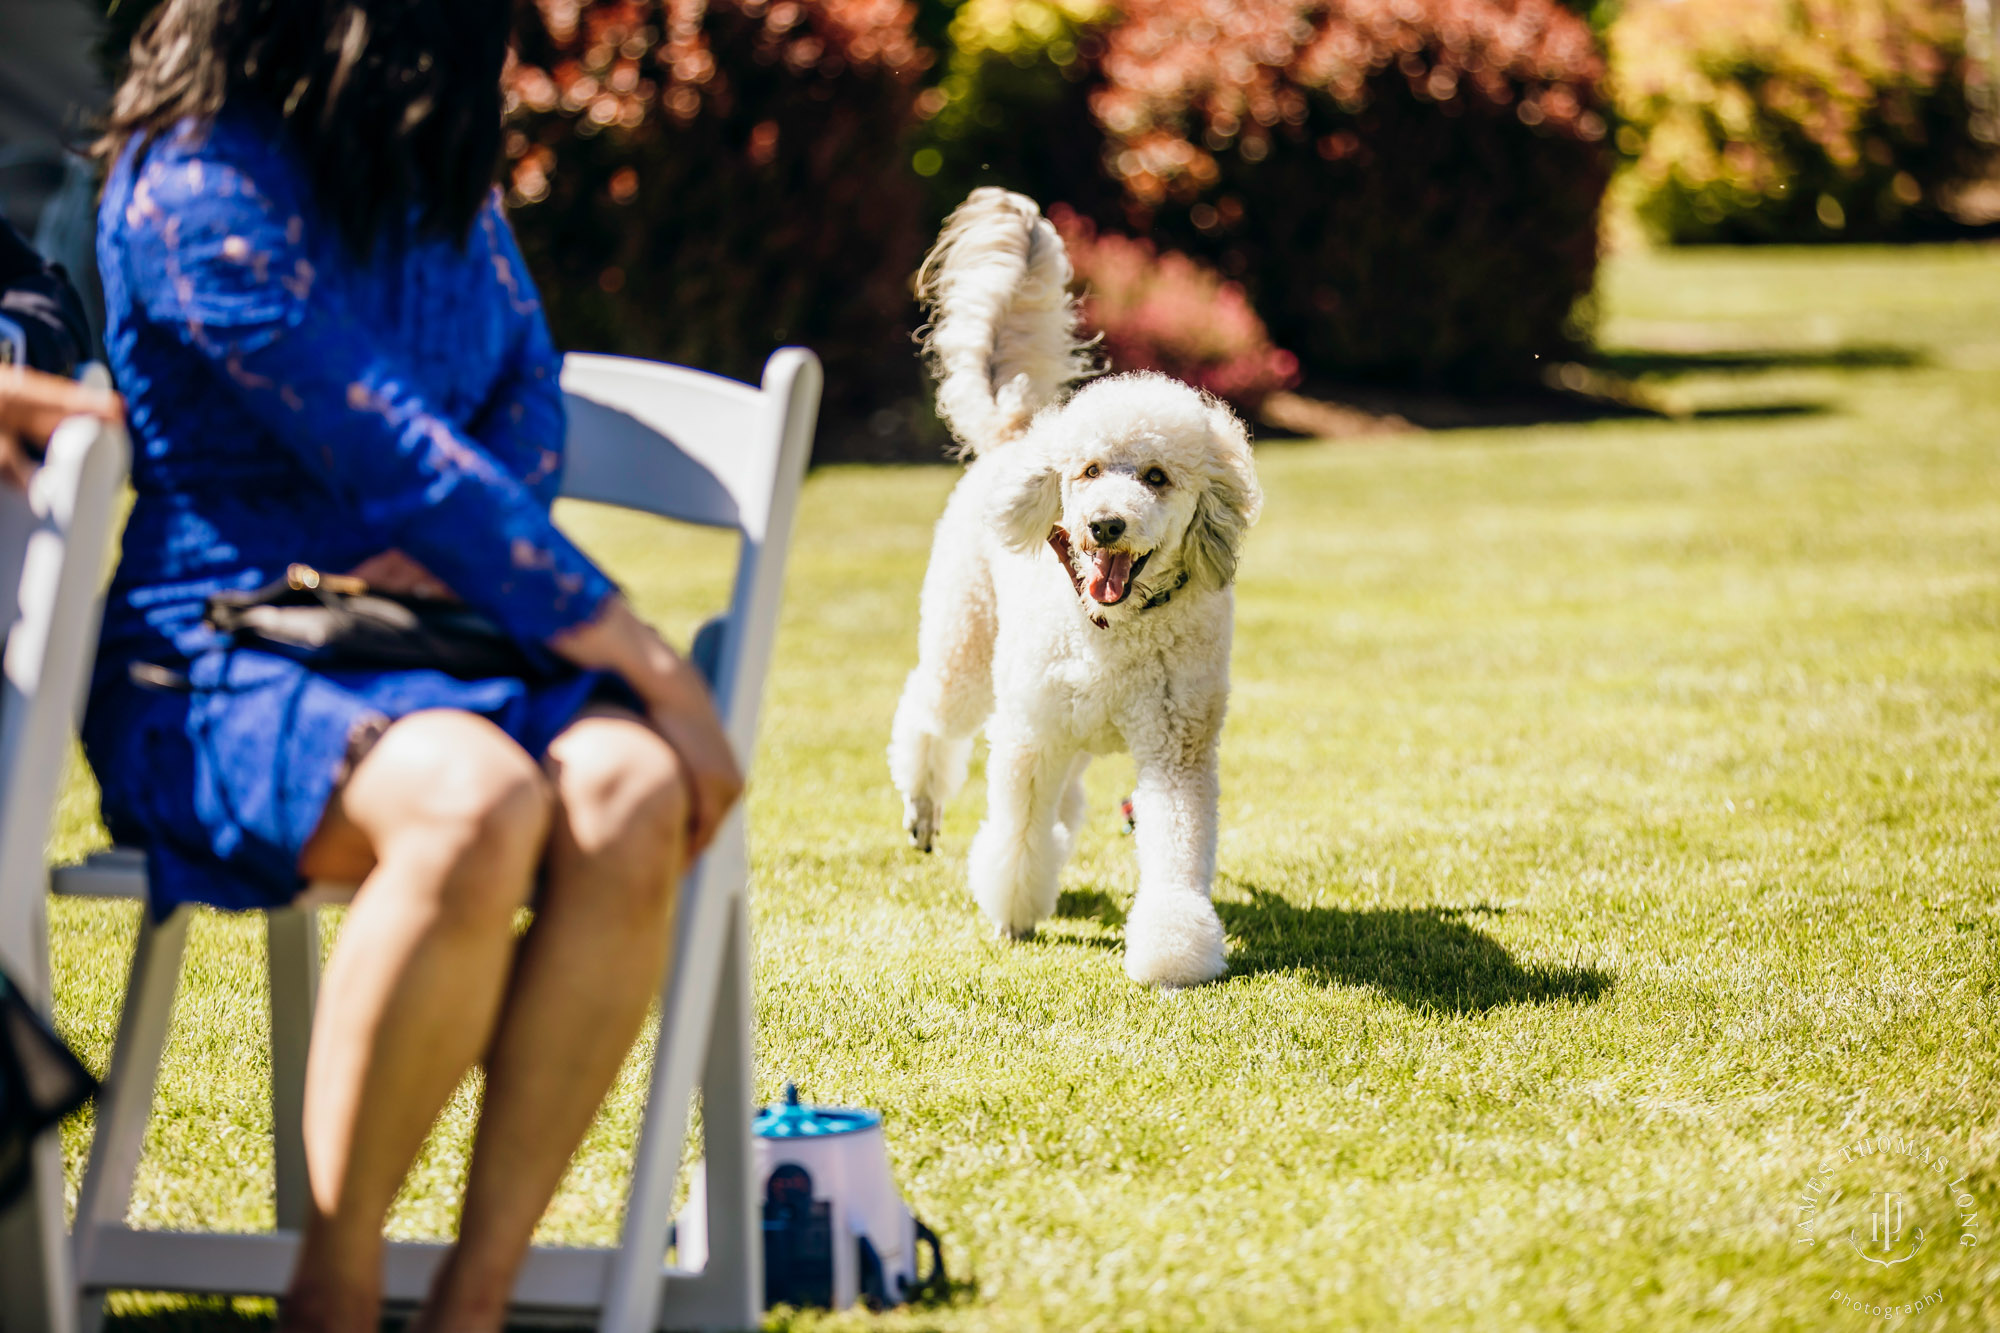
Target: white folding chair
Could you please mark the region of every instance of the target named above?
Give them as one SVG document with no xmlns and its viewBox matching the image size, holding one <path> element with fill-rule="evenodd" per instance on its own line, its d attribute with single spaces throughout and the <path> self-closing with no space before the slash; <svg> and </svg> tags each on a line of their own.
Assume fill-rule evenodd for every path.
<svg viewBox="0 0 2000 1333">
<path fill-rule="evenodd" d="M 50 1010 L 44 865 L 48 833 L 87 680 L 99 623 L 100 589 L 118 495 L 130 458 L 124 427 L 78 417 L 58 429 L 28 495 L 0 486 L 0 625 L 5 631 L 4 685 L 0 685 L 0 964 L 44 1015 Z M 34 1147 L 29 1195 L 0 1218 L 0 1329 L 68 1332 L 73 1312 L 65 1228 L 63 1164 L 58 1137 L 52 1129 Z"/>
<path fill-rule="evenodd" d="M 648 1333 L 657 1327 L 724 1329 L 756 1326 L 762 1307 L 761 1247 L 750 1139 L 752 1059 L 746 851 L 740 806 L 683 884 L 671 968 L 663 990 L 656 1052 L 620 1243 L 616 1249 L 540 1247 L 531 1252 L 514 1292 L 517 1316 L 595 1317 L 602 1333 Z M 731 606 L 697 635 L 695 655 L 709 675 L 728 734 L 747 767 L 776 627 L 786 552 L 818 404 L 822 373 L 813 354 L 783 348 L 765 366 L 761 388 L 684 368 L 600 355 L 569 355 L 562 370 L 570 423 L 562 494 L 740 532 L 740 552 Z M 82 1325 L 95 1324 L 105 1291 L 121 1289 L 274 1295 L 283 1292 L 309 1200 L 299 1128 L 306 1051 L 318 971 L 318 933 L 310 908 L 268 912 L 277 1231 L 260 1235 L 135 1230 L 124 1223 L 177 983 L 189 911 L 143 924 L 74 1223 L 74 1266 Z M 670 1216 L 693 1092 L 701 1089 L 713 1246 L 698 1273 L 665 1266 Z M 134 851 L 115 849 L 52 876 L 57 894 L 144 897 L 144 861 Z M 420 1300 L 446 1247 L 433 1243 L 393 1243 L 384 1266 L 385 1296 L 396 1303 Z"/>
</svg>

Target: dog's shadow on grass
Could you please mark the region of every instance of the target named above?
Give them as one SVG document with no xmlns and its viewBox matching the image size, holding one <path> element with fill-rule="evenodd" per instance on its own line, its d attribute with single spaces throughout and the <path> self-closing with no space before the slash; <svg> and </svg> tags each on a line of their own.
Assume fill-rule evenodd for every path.
<svg viewBox="0 0 2000 1333">
<path fill-rule="evenodd" d="M 1520 963 L 1499 943 L 1473 923 L 1478 917 L 1503 915 L 1505 908 L 1484 906 L 1353 909 L 1297 905 L 1275 892 L 1239 883 L 1234 887 L 1248 899 L 1217 901 L 1216 908 L 1231 939 L 1229 977 L 1295 972 L 1322 986 L 1368 986 L 1411 1009 L 1473 1015 L 1506 1005 L 1595 1001 L 1613 989 L 1613 976 L 1596 968 Z M 1101 889 L 1087 888 L 1062 893 L 1057 918 L 1091 920 L 1122 932 L 1126 913 L 1116 899 Z M 1117 947 L 1115 936 L 1073 941 Z"/>
</svg>

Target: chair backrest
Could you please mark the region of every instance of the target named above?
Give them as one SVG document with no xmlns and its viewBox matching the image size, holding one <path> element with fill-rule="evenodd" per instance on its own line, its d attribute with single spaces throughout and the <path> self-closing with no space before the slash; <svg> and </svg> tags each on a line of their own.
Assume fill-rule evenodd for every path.
<svg viewBox="0 0 2000 1333">
<path fill-rule="evenodd" d="M 47 878 L 44 861 L 52 816 L 85 692 L 100 618 L 100 593 L 118 493 L 129 464 L 129 446 L 123 426 L 77 417 L 59 427 L 28 495 L 0 485 L 0 621 L 6 636 L 0 693 L 0 962 L 37 1004 L 47 1006 L 50 990 L 41 947 Z"/>
<path fill-rule="evenodd" d="M 747 764 L 756 733 L 756 713 L 775 635 L 785 550 L 813 432 L 821 385 L 820 363 L 809 350 L 786 347 L 768 360 L 760 386 L 655 362 L 592 354 L 569 354 L 561 372 L 569 419 L 562 495 L 635 509 L 691 523 L 737 530 L 742 538 L 731 604 L 710 671 L 718 706 L 736 750 Z"/>
</svg>

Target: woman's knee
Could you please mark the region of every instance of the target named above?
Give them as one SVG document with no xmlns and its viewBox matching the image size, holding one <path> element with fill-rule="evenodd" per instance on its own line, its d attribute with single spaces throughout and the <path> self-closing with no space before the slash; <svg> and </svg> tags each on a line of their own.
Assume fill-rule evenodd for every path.
<svg viewBox="0 0 2000 1333">
<path fill-rule="evenodd" d="M 440 710 L 410 715 L 390 726 L 356 771 L 342 797 L 351 818 L 369 827 L 382 856 L 389 852 L 447 863 L 451 893 L 505 899 L 484 905 L 509 910 L 523 902 L 549 832 L 554 798 L 536 761 L 498 727 L 476 715 Z"/>
<path fill-rule="evenodd" d="M 602 716 L 583 719 L 564 733 L 550 749 L 550 765 L 564 834 L 578 854 L 595 862 L 617 861 L 629 864 L 634 882 L 644 885 L 664 885 L 662 892 L 670 894 L 684 858 L 691 795 L 680 756 L 655 732 L 635 719 Z"/>
</svg>

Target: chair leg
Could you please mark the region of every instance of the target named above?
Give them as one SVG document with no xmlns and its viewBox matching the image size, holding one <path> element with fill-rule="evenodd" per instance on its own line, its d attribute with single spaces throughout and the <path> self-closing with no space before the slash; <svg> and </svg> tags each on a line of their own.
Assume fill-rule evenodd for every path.
<svg viewBox="0 0 2000 1333">
<path fill-rule="evenodd" d="M 671 971 L 664 992 L 648 1100 L 638 1140 L 626 1215 L 600 1312 L 599 1333 L 652 1333 L 658 1325 L 671 1208 L 688 1123 L 689 1105 L 713 1030 L 718 988 L 727 947 L 728 916 L 747 879 L 740 808 L 732 817 L 685 885 Z"/>
<path fill-rule="evenodd" d="M 63 1208 L 64 1192 L 63 1162 L 58 1128 L 50 1127 L 30 1146 L 28 1192 L 12 1206 L 0 1210 L 0 1333 L 74 1333 L 73 1281 Z M 46 898 L 39 892 L 22 895 L 19 903 L 0 903 L 0 938 L 25 944 L 25 959 L 11 960 L 18 969 L 12 978 L 26 1000 L 46 1016 L 52 1012 Z"/>
<path fill-rule="evenodd" d="M 160 924 L 143 915 L 110 1068 L 97 1097 L 95 1131 L 78 1198 L 74 1228 L 74 1266 L 81 1296 L 77 1324 L 82 1333 L 95 1333 L 102 1318 L 103 1295 L 87 1288 L 98 1226 L 122 1226 L 127 1213 L 151 1108 L 159 1066 L 166 1043 L 191 911 L 182 907 Z"/>
<path fill-rule="evenodd" d="M 51 1127 L 33 1144 L 28 1194 L 9 1209 L 0 1212 L 0 1333 L 75 1333 L 73 1287 L 63 1215 L 63 1164 L 58 1131 Z"/>
<path fill-rule="evenodd" d="M 282 1230 L 302 1230 L 311 1210 L 302 1129 L 306 1064 L 320 969 L 320 942 L 316 910 L 309 908 L 286 908 L 266 913 L 270 992 L 272 1097 L 277 1227 Z"/>
<path fill-rule="evenodd" d="M 730 1327 L 753 1328 L 760 1324 L 764 1292 L 761 1223 L 752 1129 L 754 1110 L 754 1056 L 748 910 L 744 894 L 731 894 L 728 933 L 702 1084 L 703 1131 L 706 1165 L 709 1257 L 700 1280 L 723 1288 L 718 1297 L 731 1312 Z"/>
</svg>

